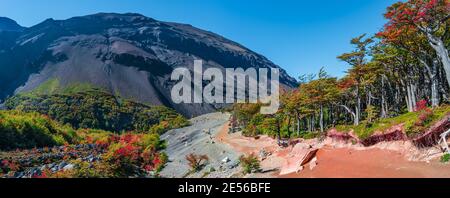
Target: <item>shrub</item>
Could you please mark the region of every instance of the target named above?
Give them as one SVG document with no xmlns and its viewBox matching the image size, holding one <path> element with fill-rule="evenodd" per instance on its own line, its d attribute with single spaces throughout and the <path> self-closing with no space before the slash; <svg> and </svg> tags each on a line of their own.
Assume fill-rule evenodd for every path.
<svg viewBox="0 0 450 198">
<path fill-rule="evenodd" d="M 448 153 L 447 153 L 443 155 L 440 160 L 442 163 L 446 163 L 450 161 L 450 154 Z"/>
<path fill-rule="evenodd" d="M 246 174 L 258 172 L 261 170 L 260 167 L 260 162 L 257 157 L 252 154 L 253 155 L 245 156 L 241 156 L 239 160 L 240 160 L 240 163 L 243 168 L 243 173 Z"/>
<path fill-rule="evenodd" d="M 367 107 L 365 111 L 367 114 L 367 118 L 366 118 L 368 123 L 371 124 L 374 120 L 376 117 L 378 113 L 375 107 L 371 105 L 367 106 Z"/>
<path fill-rule="evenodd" d="M 426 130 L 427 125 L 432 121 L 434 113 L 433 112 L 431 109 L 424 107 L 426 108 L 421 109 L 417 118 L 413 125 L 409 127 L 409 135 L 419 134 Z"/>
<path fill-rule="evenodd" d="M 27 149 L 36 147 L 40 147 L 60 145 L 67 143 L 74 143 L 78 136 L 66 127 L 63 127 L 59 124 L 46 116 L 35 113 L 26 113 L 18 111 L 0 111 L 0 150 L 10 150 L 19 148 L 22 149 Z"/>
<path fill-rule="evenodd" d="M 120 136 L 112 136 L 110 140 L 110 145 L 108 151 L 105 155 L 104 159 L 107 163 L 114 164 L 114 173 L 120 176 L 135 175 L 140 175 L 152 172 L 153 171 L 157 172 L 161 170 L 164 165 L 167 161 L 167 156 L 159 151 L 164 148 L 164 143 L 161 142 L 158 134 L 125 134 Z"/>
<path fill-rule="evenodd" d="M 85 162 L 79 160 L 75 160 L 70 163 L 74 164 L 75 169 L 60 171 L 55 173 L 47 174 L 49 178 L 106 178 L 119 177 L 121 176 L 117 174 L 113 171 L 116 169 L 115 164 L 110 164 L 103 162 L 105 161 L 100 161 L 91 163 Z"/>
<path fill-rule="evenodd" d="M 196 155 L 192 153 L 186 156 L 186 160 L 188 161 L 188 165 L 190 166 L 192 171 L 196 172 L 201 170 L 206 164 L 209 159 L 208 156 L 204 155 Z"/>
<path fill-rule="evenodd" d="M 427 107 L 427 101 L 425 100 L 421 100 L 417 102 L 416 105 L 416 111 L 421 111 L 426 109 Z"/>
</svg>

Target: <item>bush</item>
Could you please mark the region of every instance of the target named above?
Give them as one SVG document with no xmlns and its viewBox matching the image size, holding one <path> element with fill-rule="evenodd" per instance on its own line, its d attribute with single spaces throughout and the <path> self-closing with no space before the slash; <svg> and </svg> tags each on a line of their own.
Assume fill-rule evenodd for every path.
<svg viewBox="0 0 450 198">
<path fill-rule="evenodd" d="M 0 150 L 27 149 L 37 147 L 52 146 L 75 142 L 78 137 L 69 127 L 63 127 L 56 122 L 45 116 L 35 113 L 26 113 L 18 111 L 0 111 Z"/>
<path fill-rule="evenodd" d="M 240 157 L 240 163 L 244 170 L 243 171 L 244 174 L 248 174 L 258 172 L 261 170 L 260 167 L 260 162 L 257 157 L 252 154 L 253 155 L 245 156 L 244 155 Z"/>
<path fill-rule="evenodd" d="M 450 154 L 448 153 L 447 153 L 441 157 L 441 161 L 442 163 L 446 163 L 450 161 Z"/>
<path fill-rule="evenodd" d="M 112 136 L 110 140 L 110 145 L 108 151 L 105 155 L 104 160 L 110 164 L 115 164 L 112 166 L 114 173 L 122 177 L 130 175 L 138 175 L 147 174 L 151 172 L 159 172 L 167 161 L 167 155 L 158 151 L 164 148 L 164 143 L 161 142 L 158 134 L 125 134 L 120 136 Z"/>
<path fill-rule="evenodd" d="M 192 153 L 186 156 L 186 160 L 188 161 L 188 165 L 190 166 L 192 171 L 195 172 L 199 171 L 205 166 L 209 159 L 208 156 L 204 155 L 196 155 Z"/>
<path fill-rule="evenodd" d="M 90 163 L 81 161 L 80 160 L 76 160 L 71 162 L 74 166 L 75 168 L 70 170 L 60 171 L 59 172 L 46 174 L 48 177 L 53 178 L 108 178 L 119 177 L 122 176 L 117 174 L 113 171 L 116 169 L 115 164 L 109 164 L 102 161 Z"/>
</svg>

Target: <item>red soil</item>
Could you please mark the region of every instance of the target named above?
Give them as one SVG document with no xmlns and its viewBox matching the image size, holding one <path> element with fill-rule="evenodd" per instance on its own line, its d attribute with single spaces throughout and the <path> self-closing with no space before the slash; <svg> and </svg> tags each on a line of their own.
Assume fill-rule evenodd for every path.
<svg viewBox="0 0 450 198">
<path fill-rule="evenodd" d="M 377 149 L 360 150 L 356 150 L 345 148 L 336 149 L 334 148 L 321 148 L 317 154 L 317 161 L 318 165 L 311 171 L 307 165 L 301 172 L 282 176 L 279 177 L 288 178 L 424 178 L 422 177 L 428 178 L 443 177 L 450 178 L 450 165 L 434 161 L 429 163 L 421 162 L 411 162 L 405 159 L 402 154 L 394 151 Z"/>
</svg>

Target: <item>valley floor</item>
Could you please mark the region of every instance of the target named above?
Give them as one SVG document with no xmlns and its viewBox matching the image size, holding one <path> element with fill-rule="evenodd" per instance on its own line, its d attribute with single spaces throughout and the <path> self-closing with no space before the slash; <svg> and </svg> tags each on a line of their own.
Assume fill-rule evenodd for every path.
<svg viewBox="0 0 450 198">
<path fill-rule="evenodd" d="M 191 126 L 183 128 L 171 130 L 161 136 L 161 139 L 166 140 L 167 146 L 166 150 L 164 151 L 169 157 L 169 161 L 161 172 L 160 174 L 162 177 L 171 178 L 191 177 L 195 178 L 202 177 L 218 177 L 222 178 L 231 177 L 240 172 L 239 161 L 238 159 L 240 154 L 231 147 L 216 141 L 216 137 L 224 128 L 227 124 L 229 118 L 229 114 L 215 113 L 211 113 L 194 118 L 190 120 Z M 203 155 L 209 156 L 208 164 L 200 171 L 195 173 L 191 173 L 186 158 L 188 154 Z"/>
</svg>

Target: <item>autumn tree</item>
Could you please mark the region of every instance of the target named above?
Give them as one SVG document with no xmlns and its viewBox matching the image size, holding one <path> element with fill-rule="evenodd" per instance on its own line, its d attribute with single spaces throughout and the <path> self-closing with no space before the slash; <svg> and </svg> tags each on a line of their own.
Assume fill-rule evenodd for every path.
<svg viewBox="0 0 450 198">
<path fill-rule="evenodd" d="M 450 1 L 446 0 L 409 0 L 406 2 L 398 2 L 389 7 L 385 16 L 390 21 L 386 24 L 385 31 L 391 32 L 392 36 L 400 35 L 404 33 L 406 29 L 415 29 L 419 34 L 423 35 L 439 57 L 444 67 L 446 74 L 447 83 L 450 87 L 450 61 L 448 49 L 450 43 L 446 43 L 444 39 L 448 39 L 449 35 L 448 27 L 450 22 Z"/>
<path fill-rule="evenodd" d="M 354 91 L 356 102 L 354 113 L 351 109 L 344 105 L 341 105 L 354 116 L 354 124 L 358 126 L 361 116 L 361 87 L 363 83 L 363 78 L 367 62 L 367 58 L 366 60 L 369 45 L 373 42 L 372 38 L 365 38 L 366 34 L 362 35 L 352 39 L 351 44 L 355 46 L 355 50 L 349 53 L 345 53 L 337 57 L 339 59 L 346 62 L 353 67 L 348 70 L 348 76 L 354 83 Z"/>
<path fill-rule="evenodd" d="M 311 106 L 314 106 L 319 112 L 319 121 L 320 131 L 324 133 L 324 107 L 334 102 L 338 98 L 339 92 L 337 88 L 337 79 L 331 77 L 327 74 L 323 68 L 319 72 L 318 79 L 312 81 L 308 83 L 304 84 L 300 87 L 300 92 L 304 92 L 305 95 Z"/>
</svg>

